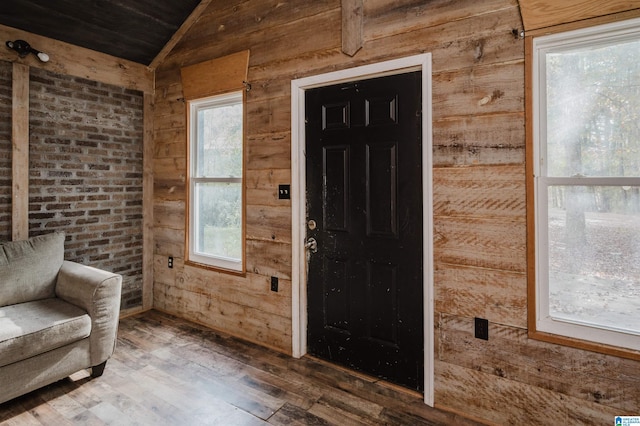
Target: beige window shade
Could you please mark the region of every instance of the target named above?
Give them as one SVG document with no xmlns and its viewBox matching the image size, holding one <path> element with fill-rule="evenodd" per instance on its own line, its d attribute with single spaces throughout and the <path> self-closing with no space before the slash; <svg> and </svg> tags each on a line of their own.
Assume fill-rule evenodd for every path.
<svg viewBox="0 0 640 426">
<path fill-rule="evenodd" d="M 183 88 L 183 92 L 185 100 L 192 100 L 243 89 L 244 83 L 247 79 L 249 56 L 249 50 L 245 50 L 234 54 L 181 68 L 181 76 Z"/>
</svg>

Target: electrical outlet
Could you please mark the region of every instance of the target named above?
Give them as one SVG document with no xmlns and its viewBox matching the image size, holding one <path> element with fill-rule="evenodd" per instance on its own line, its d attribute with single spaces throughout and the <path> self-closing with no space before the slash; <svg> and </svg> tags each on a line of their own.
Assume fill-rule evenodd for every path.
<svg viewBox="0 0 640 426">
<path fill-rule="evenodd" d="M 489 326 L 488 321 L 487 319 L 479 318 L 475 317 L 475 338 L 486 340 L 488 340 L 489 336 Z"/>
<path fill-rule="evenodd" d="M 271 291 L 276 292 L 278 292 L 278 277 L 272 276 L 271 279 Z"/>
<path fill-rule="evenodd" d="M 168 259 L 168 268 L 173 268 L 173 266 L 174 260 L 172 256 L 169 256 Z"/>
</svg>

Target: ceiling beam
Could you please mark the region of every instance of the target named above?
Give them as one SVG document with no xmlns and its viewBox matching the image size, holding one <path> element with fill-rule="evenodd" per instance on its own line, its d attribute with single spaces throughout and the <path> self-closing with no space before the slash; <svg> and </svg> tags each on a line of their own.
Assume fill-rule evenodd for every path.
<svg viewBox="0 0 640 426">
<path fill-rule="evenodd" d="M 43 63 L 31 54 L 21 59 L 16 52 L 4 46 L 0 46 L 0 60 L 27 65 L 33 67 L 45 69 L 60 74 L 74 76 L 130 89 L 137 90 L 147 93 L 153 93 L 154 87 L 154 72 L 144 65 L 133 62 L 31 33 L 0 24 L 0 42 L 4 45 L 5 41 L 25 40 L 34 48 L 47 54 L 50 58 L 49 62 Z"/>
<path fill-rule="evenodd" d="M 207 7 L 208 7 L 212 0 L 202 0 L 199 4 L 188 17 L 152 61 L 149 66 L 150 69 L 155 70 L 164 60 L 175 46 L 182 38 L 191 27 L 199 18 Z"/>
</svg>

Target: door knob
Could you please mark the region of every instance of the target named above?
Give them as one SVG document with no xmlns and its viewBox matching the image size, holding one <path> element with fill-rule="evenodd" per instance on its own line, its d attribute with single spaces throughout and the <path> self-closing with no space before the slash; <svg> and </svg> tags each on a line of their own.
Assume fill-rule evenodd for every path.
<svg viewBox="0 0 640 426">
<path fill-rule="evenodd" d="M 311 237 L 312 238 L 308 238 L 305 244 L 305 248 L 309 250 L 312 253 L 316 253 L 317 251 L 317 242 L 315 238 Z"/>
</svg>

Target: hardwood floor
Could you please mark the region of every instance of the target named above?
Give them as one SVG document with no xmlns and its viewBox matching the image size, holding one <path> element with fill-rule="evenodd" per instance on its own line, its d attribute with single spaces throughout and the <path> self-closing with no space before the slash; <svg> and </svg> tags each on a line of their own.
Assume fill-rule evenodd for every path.
<svg viewBox="0 0 640 426">
<path fill-rule="evenodd" d="M 475 423 L 455 415 L 430 408 L 423 404 L 420 397 L 358 374 L 352 373 L 311 358 L 296 359 L 159 312 L 153 311 L 121 320 L 116 354 L 109 360 L 103 377 L 93 379 L 84 371 L 44 388 L 0 405 L 0 425 L 130 425 L 386 425 L 471 425 Z"/>
</svg>

